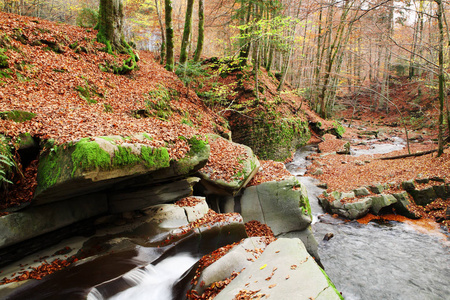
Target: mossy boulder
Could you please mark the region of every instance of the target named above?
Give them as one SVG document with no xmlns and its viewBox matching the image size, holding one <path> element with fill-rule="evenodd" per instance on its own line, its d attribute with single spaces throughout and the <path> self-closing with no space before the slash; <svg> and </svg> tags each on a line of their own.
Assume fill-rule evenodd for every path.
<svg viewBox="0 0 450 300">
<path fill-rule="evenodd" d="M 236 174 L 226 179 L 214 179 L 215 172 L 214 167 L 206 167 L 200 170 L 199 174 L 202 179 L 201 183 L 206 189 L 208 193 L 222 195 L 234 195 L 247 185 L 248 182 L 252 179 L 259 169 L 260 163 L 258 159 L 250 148 L 244 145 L 239 145 L 223 138 L 217 135 L 208 135 L 208 139 L 212 142 L 213 140 L 220 139 L 221 140 L 239 147 L 244 150 L 244 154 L 237 157 L 240 166 L 238 169 Z M 220 161 L 219 164 L 226 165 L 228 161 Z"/>
<path fill-rule="evenodd" d="M 293 151 L 302 146 L 310 139 L 311 134 L 308 126 L 308 122 L 295 118 L 283 118 L 282 115 L 271 121 L 272 116 L 262 115 L 258 118 L 253 120 L 246 120 L 242 119 L 230 121 L 231 129 L 233 133 L 233 140 L 239 143 L 249 146 L 260 159 L 282 161 L 290 157 Z"/>
<path fill-rule="evenodd" d="M 244 290 L 251 291 L 255 291 L 254 298 L 263 297 L 263 295 L 270 295 L 270 299 L 343 299 L 343 298 L 325 273 L 308 253 L 303 244 L 299 239 L 294 239 L 280 238 L 266 247 L 261 255 L 248 266 L 219 293 L 215 298 L 216 300 L 236 299 L 237 295 Z M 244 255 L 241 259 L 245 259 Z"/>
<path fill-rule="evenodd" d="M 245 222 L 255 220 L 268 225 L 276 236 L 282 234 L 295 231 L 300 231 L 306 229 L 312 222 L 311 210 L 305 187 L 294 177 L 291 177 L 282 181 L 278 181 L 266 182 L 259 185 L 246 188 L 240 200 L 240 212 L 243 217 Z"/>
<path fill-rule="evenodd" d="M 118 136 L 86 138 L 50 148 L 40 156 L 37 178 L 37 188 L 35 194 L 35 204 L 39 204 L 56 201 L 78 195 L 85 194 L 113 187 L 120 187 L 125 188 L 130 185 L 134 184 L 142 178 L 142 183 L 147 185 L 156 182 L 155 178 L 147 177 L 151 174 L 162 173 L 154 177 L 161 181 L 186 176 L 195 172 L 205 164 L 209 155 L 209 146 L 205 144 L 201 147 L 193 147 L 186 157 L 178 161 L 171 160 L 167 149 L 163 147 L 156 148 L 148 146 L 143 143 L 128 143 L 126 138 Z M 145 140 L 144 134 L 132 137 L 136 139 Z"/>
</svg>

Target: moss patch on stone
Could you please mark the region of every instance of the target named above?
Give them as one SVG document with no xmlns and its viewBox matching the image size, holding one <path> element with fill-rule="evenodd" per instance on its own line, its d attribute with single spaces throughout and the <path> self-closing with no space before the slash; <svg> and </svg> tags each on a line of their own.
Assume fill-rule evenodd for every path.
<svg viewBox="0 0 450 300">
<path fill-rule="evenodd" d="M 192 138 L 188 140 L 188 142 L 190 146 L 190 150 L 188 154 L 188 155 L 192 155 L 193 154 L 198 153 L 204 150 L 208 144 L 208 141 L 203 140 L 198 136 L 193 136 Z"/>
<path fill-rule="evenodd" d="M 87 170 L 91 170 L 99 167 L 105 169 L 109 167 L 111 163 L 111 159 L 109 154 L 105 150 L 101 149 L 98 143 L 89 140 L 86 138 L 76 142 L 75 149 L 71 156 L 73 164 L 72 176 L 74 176 L 77 169 Z"/>
<path fill-rule="evenodd" d="M 14 110 L 12 111 L 8 111 L 0 112 L 0 118 L 6 120 L 11 120 L 17 123 L 25 122 L 26 121 L 30 120 L 36 116 L 36 114 L 34 113 L 18 110 Z"/>
<path fill-rule="evenodd" d="M 58 153 L 58 146 L 51 148 L 50 152 L 45 156 L 40 159 L 39 163 L 39 167 L 37 175 L 37 182 L 40 189 L 43 190 L 47 188 L 56 184 L 61 174 L 62 169 L 61 171 L 60 153 Z"/>
<path fill-rule="evenodd" d="M 333 124 L 333 127 L 335 131 L 338 136 L 339 137 L 341 138 L 345 132 L 345 128 L 338 122 L 336 120 Z"/>
<path fill-rule="evenodd" d="M 157 169 L 160 168 L 169 167 L 170 165 L 170 157 L 167 149 L 163 147 L 159 148 L 147 147 L 143 146 L 141 149 L 141 156 L 144 163 L 147 168 L 153 168 Z"/>
<path fill-rule="evenodd" d="M 232 126 L 233 137 L 236 142 L 241 143 L 250 147 L 261 160 L 271 160 L 282 161 L 291 156 L 291 152 L 304 145 L 310 139 L 310 133 L 307 122 L 299 119 L 291 118 L 281 118 L 276 120 L 272 120 L 264 115 L 262 115 L 249 124 L 244 125 L 238 124 Z"/>
</svg>

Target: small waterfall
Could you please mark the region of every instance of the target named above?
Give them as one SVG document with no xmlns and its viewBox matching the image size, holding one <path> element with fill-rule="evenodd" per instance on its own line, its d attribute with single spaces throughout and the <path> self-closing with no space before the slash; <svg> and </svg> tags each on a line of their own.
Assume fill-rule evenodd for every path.
<svg viewBox="0 0 450 300">
<path fill-rule="evenodd" d="M 87 300 L 101 300 L 106 299 L 113 300 L 123 300 L 127 299 L 138 300 L 146 300 L 150 299 L 165 300 L 173 300 L 172 289 L 174 284 L 182 275 L 186 271 L 196 263 L 198 259 L 187 253 L 181 253 L 171 257 L 167 258 L 155 265 L 150 264 L 142 268 L 136 268 L 121 276 L 121 280 L 130 287 L 112 296 L 105 296 L 95 287 L 89 292 Z"/>
</svg>

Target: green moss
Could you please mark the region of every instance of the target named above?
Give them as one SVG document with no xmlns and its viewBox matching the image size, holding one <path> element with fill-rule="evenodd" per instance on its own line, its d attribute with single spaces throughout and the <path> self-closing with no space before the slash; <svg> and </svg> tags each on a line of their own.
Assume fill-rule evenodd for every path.
<svg viewBox="0 0 450 300">
<path fill-rule="evenodd" d="M 114 156 L 112 160 L 112 165 L 115 166 L 126 166 L 124 165 L 130 166 L 135 165 L 140 162 L 140 158 L 136 155 L 131 152 L 131 148 L 127 147 L 118 146 L 118 150 L 114 151 Z"/>
<path fill-rule="evenodd" d="M 337 135 L 340 137 L 342 137 L 345 132 L 345 128 L 339 123 L 340 122 L 334 121 L 333 126 Z"/>
<path fill-rule="evenodd" d="M 14 73 L 10 70 L 12 69 L 3 69 L 5 70 L 0 70 L 0 78 L 6 78 L 10 79 L 11 78 L 11 74 Z"/>
<path fill-rule="evenodd" d="M 291 156 L 291 153 L 308 141 L 310 137 L 310 133 L 307 122 L 299 119 L 291 118 L 281 118 L 270 113 L 261 113 L 259 117 L 247 125 L 237 124 L 232 125 L 232 130 L 235 141 L 249 146 L 260 159 L 266 160 L 270 159 L 273 160 L 282 161 Z"/>
<path fill-rule="evenodd" d="M 201 152 L 205 150 L 207 145 L 208 145 L 208 142 L 203 140 L 197 136 L 195 136 L 188 140 L 188 142 L 190 146 L 190 150 L 188 154 L 189 155 L 195 155 L 195 153 L 197 153 Z"/>
<path fill-rule="evenodd" d="M 37 175 L 37 182 L 40 190 L 44 190 L 51 186 L 56 184 L 61 174 L 61 168 L 59 148 L 55 146 L 50 149 L 48 154 L 40 158 L 39 163 L 39 167 Z"/>
<path fill-rule="evenodd" d="M 8 68 L 9 66 L 8 59 L 9 59 L 7 55 L 5 54 L 6 50 L 7 49 L 1 48 L 0 49 L 0 68 Z"/>
<path fill-rule="evenodd" d="M 0 118 L 6 120 L 11 120 L 18 123 L 24 122 L 30 120 L 36 116 L 36 114 L 34 113 L 24 111 L 16 110 L 12 110 L 14 111 L 10 111 L 0 112 Z"/>
<path fill-rule="evenodd" d="M 146 110 L 149 116 L 158 117 L 165 120 L 173 114 L 172 109 L 170 103 L 172 97 L 176 95 L 173 91 L 169 90 L 162 85 L 159 85 L 157 89 L 152 91 L 148 92 L 148 100 L 146 100 Z"/>
<path fill-rule="evenodd" d="M 99 144 L 93 141 L 90 141 L 86 138 L 76 143 L 74 151 L 71 156 L 73 164 L 72 175 L 73 177 L 77 169 L 80 169 L 84 171 L 91 170 L 97 168 L 108 169 L 111 165 L 111 159 L 109 154 L 104 150 L 100 148 Z"/>
<path fill-rule="evenodd" d="M 149 135 L 147 133 L 143 133 L 144 138 L 148 139 L 149 140 L 153 140 L 153 138 Z"/>
<path fill-rule="evenodd" d="M 344 300 L 344 298 L 341 294 L 336 288 L 334 284 L 323 269 L 320 266 L 319 268 L 326 278 L 329 286 L 330 287 L 334 290 L 341 300 Z"/>
<path fill-rule="evenodd" d="M 29 148 L 35 146 L 35 142 L 33 138 L 30 133 L 21 133 L 20 135 L 15 138 L 14 143 L 16 148 L 19 149 Z"/>
<path fill-rule="evenodd" d="M 170 165 L 170 157 L 167 149 L 163 147 L 160 148 L 148 147 L 143 146 L 141 149 L 141 154 L 142 160 L 143 160 L 146 167 L 151 168 L 157 169 L 167 167 L 171 166 Z"/>
</svg>

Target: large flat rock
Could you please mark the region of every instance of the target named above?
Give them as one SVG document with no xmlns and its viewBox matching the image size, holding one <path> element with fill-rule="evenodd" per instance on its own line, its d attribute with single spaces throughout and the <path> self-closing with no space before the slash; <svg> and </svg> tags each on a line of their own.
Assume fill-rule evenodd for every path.
<svg viewBox="0 0 450 300">
<path fill-rule="evenodd" d="M 173 182 L 165 183 L 138 189 L 135 190 L 131 189 L 127 191 L 111 192 L 108 195 L 108 199 L 109 211 L 112 213 L 116 213 L 144 209 L 150 206 L 170 202 L 174 202 L 184 197 L 190 196 L 192 193 L 192 187 L 188 180 L 180 180 Z"/>
<path fill-rule="evenodd" d="M 69 225 L 107 212 L 108 209 L 106 196 L 103 194 L 91 194 L 93 195 L 79 197 L 56 203 L 44 205 L 36 207 L 29 207 L 21 211 L 13 213 L 0 217 L 0 248 L 19 243 L 23 241 L 55 230 Z"/>
<path fill-rule="evenodd" d="M 63 200 L 74 196 L 91 193 L 101 190 L 116 188 L 119 182 L 125 188 L 134 184 L 147 185 L 158 182 L 168 181 L 194 173 L 206 164 L 209 154 L 209 145 L 195 137 L 187 141 L 191 146 L 190 152 L 182 159 L 175 161 L 170 159 L 168 151 L 165 147 L 156 148 L 145 145 L 144 140 L 149 136 L 144 134 L 132 138 L 143 141 L 140 143 L 128 143 L 126 138 L 114 136 L 86 138 L 58 146 L 54 146 L 42 154 L 39 160 L 37 180 L 38 185 L 34 197 L 33 205 L 40 205 L 46 203 Z"/>
<path fill-rule="evenodd" d="M 332 283 L 323 271 L 316 263 L 306 250 L 302 242 L 298 239 L 287 239 L 281 238 L 267 246 L 264 251 L 258 259 L 247 267 L 228 285 L 215 297 L 215 300 L 228 300 L 233 299 L 243 290 L 255 292 L 255 296 L 261 295 L 265 295 L 271 299 L 343 299 Z"/>
<path fill-rule="evenodd" d="M 281 181 L 266 182 L 259 185 L 246 188 L 240 200 L 240 204 L 241 210 L 239 212 L 244 219 L 244 222 L 255 220 L 268 225 L 276 236 L 285 233 L 304 230 L 311 224 L 312 219 L 310 206 L 305 187 L 294 177 Z"/>
</svg>

